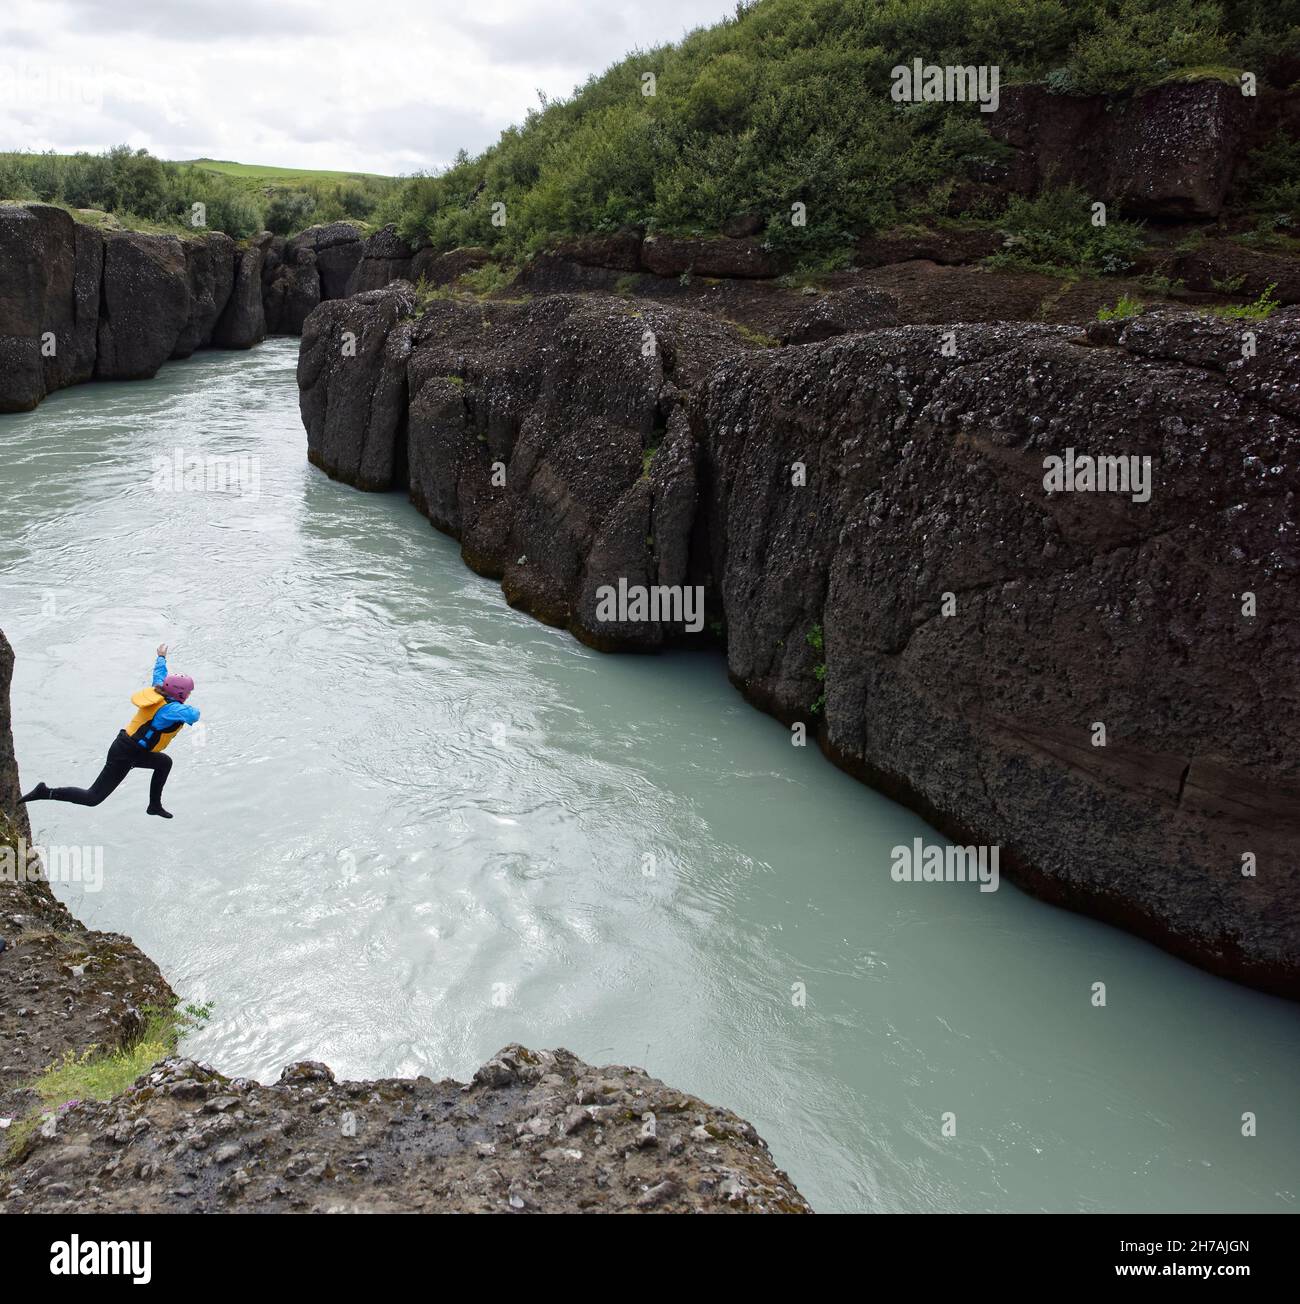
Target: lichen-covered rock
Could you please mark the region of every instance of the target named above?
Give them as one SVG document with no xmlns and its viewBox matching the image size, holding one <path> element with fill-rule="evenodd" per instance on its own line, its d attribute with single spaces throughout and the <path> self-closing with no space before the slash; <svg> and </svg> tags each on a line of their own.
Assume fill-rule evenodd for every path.
<svg viewBox="0 0 1300 1304">
<path fill-rule="evenodd" d="M 590 267 L 598 267 L 625 273 L 642 271 L 641 252 L 644 233 L 640 229 L 628 228 L 612 234 L 569 237 L 554 243 L 548 251 L 556 257 Z"/>
<path fill-rule="evenodd" d="M 860 238 L 855 247 L 855 260 L 861 267 L 875 267 L 917 260 L 925 260 L 945 265 L 957 265 L 973 263 L 999 251 L 1003 243 L 1001 234 L 995 231 L 977 228 L 968 229 L 953 227 L 919 231 L 910 230 L 890 231 Z"/>
<path fill-rule="evenodd" d="M 306 321 L 298 365 L 301 414 L 309 434 L 308 459 L 332 476 L 364 489 L 386 489 L 405 476 L 406 356 L 409 349 L 409 327 L 395 331 L 414 312 L 414 286 L 400 280 L 381 289 L 322 305 Z"/>
<path fill-rule="evenodd" d="M 722 358 L 754 346 L 732 328 L 697 312 L 648 303 L 635 308 L 616 299 L 554 296 L 526 304 L 435 301 L 415 323 L 403 319 L 410 302 L 398 285 L 385 291 L 323 306 L 310 318 L 300 358 L 301 403 L 312 462 L 336 477 L 369 489 L 405 483 L 413 500 L 437 527 L 459 538 L 466 561 L 481 573 L 500 579 L 509 601 L 597 646 L 656 646 L 686 634 L 684 623 L 624 625 L 597 619 L 598 590 L 609 583 L 684 583 L 689 552 L 679 534 L 695 513 L 694 451 L 682 406 L 684 398 Z M 337 344 L 346 330 L 357 340 L 357 357 L 342 356 Z M 659 524 L 672 520 L 675 528 L 661 536 Z"/>
<path fill-rule="evenodd" d="M 351 275 L 347 288 L 347 295 L 383 288 L 394 281 L 411 279 L 411 266 L 416 250 L 398 236 L 395 225 L 389 224 L 363 242 L 361 256 Z"/>
<path fill-rule="evenodd" d="M 0 1175 L 0 1212 L 480 1212 L 484 1213 L 631 1212 L 812 1212 L 750 1124 L 629 1067 L 592 1068 L 566 1050 L 536 1051 L 510 1044 L 476 1072 L 471 1084 L 426 1079 L 337 1082 L 326 1066 L 309 1063 L 288 1066 L 274 1086 L 228 1078 L 192 1060 L 168 1059 L 111 1102 L 83 1102 L 59 1115 L 53 1135 L 32 1134 L 18 1163 Z"/>
<path fill-rule="evenodd" d="M 237 253 L 234 241 L 224 233 L 213 232 L 200 239 L 183 241 L 190 295 L 189 317 L 176 342 L 171 356 L 175 358 L 187 357 L 200 348 L 210 345 L 219 319 L 229 300 L 234 280 Z"/>
<path fill-rule="evenodd" d="M 1281 304 L 1300 304 L 1300 260 L 1264 250 L 1250 249 L 1235 240 L 1207 240 L 1177 256 L 1174 261 L 1174 272 L 1190 289 L 1200 291 L 1220 291 L 1229 285 L 1236 296 L 1254 299 L 1272 286 L 1272 297 Z"/>
<path fill-rule="evenodd" d="M 419 249 L 412 258 L 408 279 L 417 285 L 422 281 L 430 287 L 439 287 L 453 284 L 462 276 L 492 261 L 491 251 L 483 247 L 472 246 L 459 248 L 442 253 L 429 248 Z"/>
<path fill-rule="evenodd" d="M 125 231 L 104 232 L 104 263 L 96 367 L 96 379 L 129 380 L 153 377 L 164 362 L 171 358 L 191 318 L 192 296 L 185 244 L 175 236 Z"/>
<path fill-rule="evenodd" d="M 762 247 L 761 243 L 750 239 L 676 237 L 658 235 L 646 237 L 641 246 L 640 261 L 647 270 L 659 276 L 679 276 L 687 274 L 709 277 L 769 278 L 777 275 L 780 270 L 777 258 Z"/>
<path fill-rule="evenodd" d="M 96 230 L 77 223 L 65 210 L 44 204 L 0 205 L 0 412 L 31 410 L 51 391 L 90 379 L 94 372 L 104 242 Z"/>
<path fill-rule="evenodd" d="M 1048 185 L 1077 184 L 1097 200 L 1120 205 L 1127 215 L 1160 218 L 1209 218 L 1218 217 L 1249 131 L 1257 100 L 1242 94 L 1239 86 L 1216 79 L 1163 84 L 1116 103 L 1111 97 L 1056 95 L 1040 84 L 1004 87 L 998 112 L 988 115 L 989 133 L 1016 150 L 1007 179 L 1011 189 L 1029 193 Z"/>
<path fill-rule="evenodd" d="M 246 243 L 237 253 L 231 291 L 214 329 L 211 342 L 216 347 L 234 349 L 248 349 L 261 342 L 267 333 L 262 288 L 262 270 L 266 252 L 273 237 L 265 232 Z"/>
<path fill-rule="evenodd" d="M 888 330 L 724 363 L 702 391 L 692 419 L 711 490 L 706 528 L 727 622 L 729 672 L 750 698 L 786 719 L 812 720 L 834 759 L 923 812 L 962 843 L 1001 846 L 1003 873 L 1043 896 L 1125 926 L 1216 972 L 1300 997 L 1300 712 L 1300 537 L 1297 522 L 1300 317 L 1258 325 L 1259 355 L 1245 360 L 1236 324 L 1203 317 L 1140 316 L 1108 347 L 1084 347 L 1071 329 L 1025 326 L 962 328 L 955 357 L 944 357 L 941 330 Z M 1150 456 L 1154 471 L 1149 502 L 1118 494 L 1044 492 L 1044 458 L 1070 449 L 1094 456 Z M 794 490 L 780 468 L 803 462 L 808 487 Z M 821 628 L 825 645 L 815 652 L 803 635 Z M 1249 852 L 1268 872 L 1242 872 Z"/>
<path fill-rule="evenodd" d="M 364 243 L 361 232 L 351 223 L 339 221 L 310 227 L 288 240 L 285 249 L 285 261 L 292 264 L 298 252 L 309 251 L 314 255 L 314 263 L 319 276 L 319 301 L 344 297 L 349 293 L 348 284 L 363 255 Z"/>
<path fill-rule="evenodd" d="M 310 248 L 282 249 L 272 245 L 262 271 L 264 312 L 268 334 L 301 335 L 306 319 L 321 301 L 321 281 L 314 252 Z"/>
<path fill-rule="evenodd" d="M 886 292 L 865 287 L 852 288 L 813 297 L 788 326 L 783 340 L 785 344 L 800 345 L 819 342 L 842 335 L 861 332 L 899 324 L 897 299 Z"/>
</svg>

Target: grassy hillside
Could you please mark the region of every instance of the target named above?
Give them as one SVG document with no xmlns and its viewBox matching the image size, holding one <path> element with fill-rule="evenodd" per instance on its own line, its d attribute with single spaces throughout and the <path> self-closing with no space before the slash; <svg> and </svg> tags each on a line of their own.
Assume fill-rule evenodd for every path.
<svg viewBox="0 0 1300 1304">
<path fill-rule="evenodd" d="M 975 105 L 894 104 L 889 94 L 891 68 L 919 56 L 929 63 L 998 65 L 1002 83 L 1040 79 L 1059 92 L 1123 94 L 1169 77 L 1256 71 L 1262 84 L 1289 84 L 1300 71 L 1300 0 L 759 0 L 738 5 L 735 17 L 667 46 L 634 53 L 561 101 L 546 104 L 477 158 L 464 157 L 442 175 L 412 177 L 379 210 L 377 220 L 396 220 L 403 235 L 442 247 L 481 243 L 510 256 L 526 253 L 556 234 L 608 231 L 630 223 L 665 232 L 713 232 L 733 217 L 754 213 L 767 218 L 766 238 L 776 246 L 797 246 L 802 257 L 833 259 L 853 234 L 913 219 L 946 207 L 951 188 L 997 155 Z M 792 226 L 789 206 L 796 200 L 807 205 L 807 227 Z M 492 204 L 505 203 L 505 225 L 494 224 Z M 654 94 L 642 93 L 652 73 Z"/>
<path fill-rule="evenodd" d="M 353 181 L 372 181 L 387 182 L 394 179 L 379 174 L 331 170 L 310 170 L 202 158 L 193 160 L 175 160 L 178 167 L 192 167 L 204 172 L 245 179 L 261 186 L 291 189 L 299 189 L 332 182 Z"/>
<path fill-rule="evenodd" d="M 0 199 L 41 201 L 62 204 L 73 209 L 101 209 L 115 214 L 125 226 L 146 229 L 194 230 L 188 220 L 195 202 L 206 205 L 206 228 L 225 232 L 239 239 L 266 228 L 286 236 L 316 222 L 345 219 L 370 220 L 380 202 L 396 192 L 397 180 L 370 174 L 281 168 L 205 159 L 178 163 L 159 160 L 146 153 L 121 146 L 101 154 L 0 153 Z"/>
</svg>

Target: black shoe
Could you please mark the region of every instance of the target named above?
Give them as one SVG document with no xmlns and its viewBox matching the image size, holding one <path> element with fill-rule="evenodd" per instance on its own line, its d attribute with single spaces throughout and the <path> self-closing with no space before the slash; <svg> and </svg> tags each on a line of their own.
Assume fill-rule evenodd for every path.
<svg viewBox="0 0 1300 1304">
<path fill-rule="evenodd" d="M 49 798 L 50 790 L 44 782 L 39 782 L 34 789 L 20 798 L 20 803 L 27 803 L 31 801 L 44 800 Z"/>
<path fill-rule="evenodd" d="M 147 809 L 147 814 L 161 817 L 167 819 L 172 819 L 173 815 L 158 804 L 151 804 Z"/>
</svg>

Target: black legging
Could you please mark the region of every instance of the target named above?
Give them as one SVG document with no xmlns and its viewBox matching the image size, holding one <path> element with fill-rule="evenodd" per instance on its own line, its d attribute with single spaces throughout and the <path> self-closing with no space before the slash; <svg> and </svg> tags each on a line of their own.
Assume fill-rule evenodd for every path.
<svg viewBox="0 0 1300 1304">
<path fill-rule="evenodd" d="M 103 769 L 89 789 L 69 787 L 49 789 L 47 799 L 89 806 L 97 806 L 113 793 L 133 768 L 145 768 L 152 771 L 150 790 L 150 806 L 158 806 L 172 765 L 171 758 L 161 752 L 151 752 L 134 746 L 122 731 L 111 745 Z"/>
</svg>

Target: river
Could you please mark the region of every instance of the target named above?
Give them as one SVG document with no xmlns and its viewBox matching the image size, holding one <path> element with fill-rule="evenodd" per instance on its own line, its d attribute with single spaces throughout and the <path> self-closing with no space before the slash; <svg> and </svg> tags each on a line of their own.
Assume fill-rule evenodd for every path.
<svg viewBox="0 0 1300 1304">
<path fill-rule="evenodd" d="M 717 655 L 602 656 L 514 611 L 400 495 L 363 495 L 308 467 L 294 376 L 297 341 L 274 340 L 248 354 L 211 352 L 166 367 L 153 382 L 85 386 L 51 396 L 36 413 L 0 417 L 0 622 L 16 648 L 15 735 L 25 783 L 89 784 L 150 671 L 156 643 L 173 644 L 172 668 L 194 674 L 204 725 L 172 745 L 171 823 L 146 817 L 142 774 L 96 811 L 48 803 L 31 807 L 39 841 L 102 855 L 103 885 L 62 883 L 56 891 L 89 926 L 131 934 L 186 1001 L 212 1001 L 212 1015 L 184 1047 L 228 1074 L 271 1080 L 292 1059 L 323 1059 L 341 1076 L 465 1076 L 504 1043 L 567 1047 L 589 1061 L 630 1063 L 750 1119 L 818 1210 L 1295 1210 L 1300 1173 L 1300 1017 L 1292 1005 L 1209 976 L 1124 933 L 1034 901 L 1008 885 L 987 894 L 968 884 L 895 884 L 888 873 L 893 845 L 938 837 L 918 817 L 858 784 L 738 697 Z M 179 450 L 256 470 L 241 492 L 160 488 L 154 462 Z"/>
</svg>

